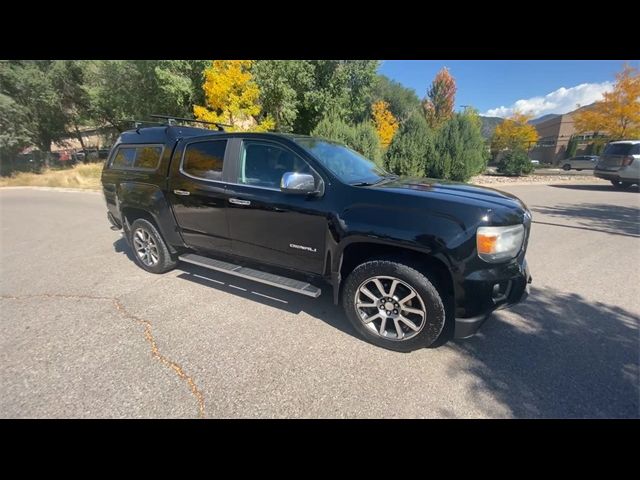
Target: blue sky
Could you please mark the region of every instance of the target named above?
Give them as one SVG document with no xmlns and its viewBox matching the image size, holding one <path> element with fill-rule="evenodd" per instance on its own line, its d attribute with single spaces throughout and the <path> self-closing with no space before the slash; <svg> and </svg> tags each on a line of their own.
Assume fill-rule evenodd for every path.
<svg viewBox="0 0 640 480">
<path fill-rule="evenodd" d="M 424 96 L 428 87 L 438 70 L 446 65 L 457 83 L 456 107 L 471 105 L 483 114 L 507 117 L 515 109 L 533 114 L 535 117 L 550 113 L 565 113 L 576 108 L 576 104 L 585 105 L 600 99 L 603 92 L 611 88 L 617 72 L 622 68 L 624 61 L 597 60 L 550 60 L 449 60 L 384 60 L 380 69 L 381 73 L 415 90 L 420 98 Z M 634 60 L 628 62 L 638 69 L 640 61 Z"/>
</svg>

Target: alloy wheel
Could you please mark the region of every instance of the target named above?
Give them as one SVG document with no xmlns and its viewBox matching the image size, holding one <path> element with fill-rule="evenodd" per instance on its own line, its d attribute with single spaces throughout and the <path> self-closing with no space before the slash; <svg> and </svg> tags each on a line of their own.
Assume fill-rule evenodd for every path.
<svg viewBox="0 0 640 480">
<path fill-rule="evenodd" d="M 147 266 L 153 266 L 158 263 L 159 259 L 158 247 L 153 237 L 150 232 L 143 228 L 137 228 L 133 234 L 133 238 L 134 248 L 139 259 Z"/>
<path fill-rule="evenodd" d="M 399 341 L 406 341 L 416 336 L 422 329 L 426 322 L 426 309 L 424 303 L 416 290 L 407 283 L 397 278 L 389 276 L 375 276 L 364 281 L 357 289 L 354 302 L 357 313 L 364 326 L 372 333 L 384 339 Z"/>
</svg>

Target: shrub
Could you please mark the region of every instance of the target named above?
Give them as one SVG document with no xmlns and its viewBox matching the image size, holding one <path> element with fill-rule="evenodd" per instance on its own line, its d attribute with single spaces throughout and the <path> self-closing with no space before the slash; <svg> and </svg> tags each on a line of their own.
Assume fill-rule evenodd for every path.
<svg viewBox="0 0 640 480">
<path fill-rule="evenodd" d="M 531 173 L 535 168 L 528 157 L 527 152 L 522 149 L 515 149 L 507 152 L 499 162 L 497 168 L 498 172 L 511 176 L 518 176 Z"/>
<path fill-rule="evenodd" d="M 311 134 L 315 136 L 323 137 L 331 140 L 343 143 L 367 158 L 382 166 L 383 162 L 382 149 L 375 128 L 371 122 L 367 121 L 361 123 L 354 126 L 347 123 L 335 115 L 329 115 L 321 120 Z"/>
<path fill-rule="evenodd" d="M 396 134 L 393 139 L 386 153 L 385 160 L 385 165 L 388 170 L 399 175 L 423 177 L 426 173 L 426 166 L 435 156 L 435 139 L 433 133 L 429 128 L 423 116 L 417 113 L 413 113 L 407 120 Z"/>
</svg>

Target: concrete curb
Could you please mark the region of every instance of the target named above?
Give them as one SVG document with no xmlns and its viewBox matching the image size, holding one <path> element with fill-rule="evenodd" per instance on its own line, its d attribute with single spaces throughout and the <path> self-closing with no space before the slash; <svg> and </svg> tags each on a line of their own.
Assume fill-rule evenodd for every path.
<svg viewBox="0 0 640 480">
<path fill-rule="evenodd" d="M 25 189 L 48 191 L 66 192 L 73 193 L 82 193 L 99 194 L 103 193 L 99 190 L 74 188 L 56 187 L 27 186 L 4 186 L 0 187 L 0 191 L 4 190 Z"/>
</svg>

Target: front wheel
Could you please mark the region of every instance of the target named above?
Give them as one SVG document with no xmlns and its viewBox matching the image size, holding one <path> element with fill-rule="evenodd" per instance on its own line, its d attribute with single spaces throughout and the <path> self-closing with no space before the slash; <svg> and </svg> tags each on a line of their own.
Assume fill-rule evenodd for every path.
<svg viewBox="0 0 640 480">
<path fill-rule="evenodd" d="M 433 344 L 442 332 L 445 321 L 445 309 L 440 294 L 426 276 L 414 267 L 392 260 L 373 260 L 362 264 L 355 268 L 346 279 L 343 294 L 343 307 L 348 318 L 358 333 L 371 343 L 395 351 L 407 352 Z"/>
<path fill-rule="evenodd" d="M 564 164 L 566 165 L 563 165 L 562 169 L 566 171 L 567 171 L 571 170 L 571 166 L 568 164 Z"/>
<path fill-rule="evenodd" d="M 626 182 L 614 180 L 611 180 L 611 185 L 612 183 L 613 187 L 619 190 L 623 190 L 627 189 L 632 186 L 632 182 Z"/>
</svg>

